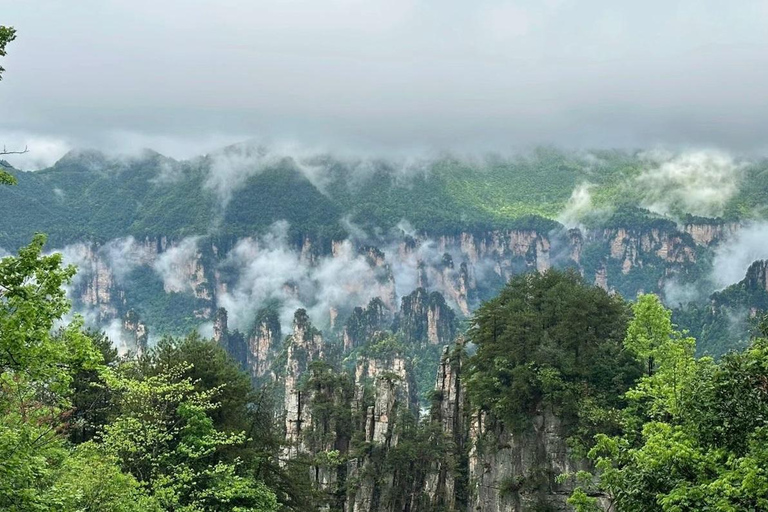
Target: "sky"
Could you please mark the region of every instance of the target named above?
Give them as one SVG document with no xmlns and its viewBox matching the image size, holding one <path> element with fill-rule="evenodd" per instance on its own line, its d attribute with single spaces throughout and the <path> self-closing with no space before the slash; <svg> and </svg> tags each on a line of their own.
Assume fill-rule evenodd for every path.
<svg viewBox="0 0 768 512">
<path fill-rule="evenodd" d="M 764 154 L 768 148 L 768 1 L 725 2 L 721 0 L 618 2 L 614 0 L 463 1 L 449 0 L 161 0 L 0 0 L 0 25 L 14 26 L 19 34 L 1 64 L 7 69 L 0 86 L 0 143 L 11 149 L 28 145 L 31 153 L 9 161 L 22 168 L 38 168 L 50 164 L 72 147 L 90 147 L 126 152 L 148 147 L 177 158 L 192 157 L 240 140 L 289 141 L 313 147 L 382 152 L 407 152 L 429 150 L 504 151 L 544 144 L 578 148 L 639 147 L 713 147 L 732 151 Z"/>
</svg>

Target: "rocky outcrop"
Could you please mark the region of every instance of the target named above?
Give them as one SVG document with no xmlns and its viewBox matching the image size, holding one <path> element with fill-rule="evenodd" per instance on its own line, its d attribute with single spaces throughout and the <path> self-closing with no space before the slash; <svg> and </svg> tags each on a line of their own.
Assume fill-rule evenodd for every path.
<svg viewBox="0 0 768 512">
<path fill-rule="evenodd" d="M 118 309 L 122 306 L 121 293 L 116 284 L 113 271 L 91 246 L 83 246 L 84 264 L 78 265 L 79 278 L 80 283 L 77 294 L 84 305 L 97 310 L 98 320 L 102 322 L 115 318 L 118 314 Z"/>
<path fill-rule="evenodd" d="M 684 225 L 684 232 L 690 235 L 696 244 L 706 246 L 716 245 L 729 236 L 736 232 L 739 228 L 739 223 L 733 222 L 723 222 L 721 223 L 688 223 Z"/>
<path fill-rule="evenodd" d="M 268 376 L 275 377 L 271 372 L 271 367 L 282 343 L 281 327 L 277 311 L 270 309 L 258 312 L 254 327 L 248 337 L 247 342 L 248 349 L 246 357 L 247 365 L 251 375 L 258 380 Z"/>
<path fill-rule="evenodd" d="M 444 253 L 441 263 L 436 274 L 436 286 L 448 296 L 464 315 L 468 316 L 470 313 L 470 304 L 476 303 L 476 298 L 473 296 L 477 285 L 474 274 L 474 267 L 470 267 L 466 261 L 462 262 L 457 269 L 455 267 L 453 257 L 448 253 Z"/>
<path fill-rule="evenodd" d="M 501 422 L 493 419 L 489 413 L 476 412 L 472 416 L 469 437 L 470 448 L 469 453 L 470 499 L 467 510 L 487 512 L 522 512 L 530 510 L 570 511 L 566 501 L 573 489 L 572 483 L 558 483 L 555 478 L 559 475 L 588 469 L 586 463 L 577 461 L 572 455 L 566 441 L 566 436 L 560 420 L 550 409 L 544 408 L 532 418 L 532 426 L 522 433 L 512 432 Z"/>
<path fill-rule="evenodd" d="M 361 358 L 358 362 L 355 373 L 355 386 L 356 392 L 353 413 L 358 419 L 357 430 L 363 434 L 358 446 L 352 446 L 353 450 L 362 454 L 348 460 L 347 469 L 350 483 L 345 512 L 395 512 L 401 510 L 411 510 L 411 493 L 402 491 L 412 488 L 413 482 L 400 482 L 397 470 L 381 471 L 390 451 L 398 445 L 404 415 L 418 416 L 417 404 L 414 386 L 407 362 L 401 355 L 396 353 L 384 358 Z M 370 389 L 370 403 L 365 396 L 366 388 Z M 361 452 L 363 446 L 370 447 Z"/>
<path fill-rule="evenodd" d="M 214 316 L 213 323 L 213 341 L 222 345 L 226 343 L 226 335 L 228 331 L 228 315 L 225 308 L 218 308 Z"/>
<path fill-rule="evenodd" d="M 691 238 L 687 238 L 683 233 L 656 228 L 645 230 L 633 230 L 624 228 L 602 230 L 598 235 L 609 243 L 609 252 L 608 256 L 612 259 L 621 261 L 621 268 L 624 275 L 628 274 L 633 268 L 641 268 L 652 261 L 654 256 L 664 262 L 670 264 L 692 264 L 696 262 L 696 251 Z"/>
<path fill-rule="evenodd" d="M 463 341 L 459 341 L 456 345 L 445 347 L 437 372 L 437 376 L 430 414 L 432 424 L 439 426 L 439 439 L 435 439 L 436 444 L 447 443 L 448 449 L 444 450 L 443 456 L 433 463 L 430 471 L 425 480 L 424 490 L 434 510 L 457 510 L 457 479 L 459 485 L 467 485 L 460 478 L 460 466 L 466 443 L 465 392 L 462 384 L 461 375 L 464 348 Z"/>
<path fill-rule="evenodd" d="M 225 308 L 218 308 L 214 316 L 213 329 L 213 340 L 224 348 L 232 358 L 236 360 L 243 369 L 247 369 L 247 350 L 244 335 L 236 330 L 230 331 L 228 328 L 228 315 Z"/>
<path fill-rule="evenodd" d="M 745 278 L 743 282 L 747 290 L 755 290 L 768 291 L 768 260 L 757 260 L 751 264 L 747 271 Z"/>
<path fill-rule="evenodd" d="M 456 333 L 455 318 L 455 313 L 446 303 L 442 295 L 438 292 L 428 293 L 424 288 L 419 288 L 407 296 L 403 297 L 401 307 L 396 322 L 396 328 L 407 343 L 428 343 L 434 345 L 442 345 L 450 343 L 454 338 Z"/>
<path fill-rule="evenodd" d="M 342 333 L 342 339 L 344 350 L 349 351 L 364 344 L 375 337 L 379 333 L 391 328 L 392 320 L 392 316 L 389 310 L 381 299 L 377 297 L 371 300 L 365 308 L 356 307 L 345 323 Z"/>
<path fill-rule="evenodd" d="M 138 355 L 145 353 L 148 346 L 149 330 L 145 324 L 141 322 L 138 314 L 133 310 L 129 310 L 124 317 L 122 324 L 122 329 L 129 348 L 134 349 Z"/>
<path fill-rule="evenodd" d="M 506 280 L 513 274 L 525 269 L 534 269 L 542 271 L 550 267 L 550 242 L 546 233 L 540 233 L 534 230 L 509 230 L 505 231 L 491 231 L 480 234 L 465 232 L 457 236 L 441 236 L 438 240 L 438 249 L 442 252 L 453 252 L 457 250 L 468 258 L 469 262 L 475 264 L 482 260 L 492 259 L 498 262 L 501 276 Z"/>
<path fill-rule="evenodd" d="M 301 308 L 295 312 L 293 323 L 293 332 L 286 341 L 287 347 L 287 360 L 284 375 L 284 414 L 286 447 L 285 456 L 291 458 L 307 452 L 305 438 L 302 434 L 304 426 L 311 423 L 311 416 L 306 406 L 306 395 L 299 384 L 301 378 L 307 373 L 312 362 L 322 359 L 324 351 L 322 334 L 313 327 L 305 310 Z"/>
</svg>

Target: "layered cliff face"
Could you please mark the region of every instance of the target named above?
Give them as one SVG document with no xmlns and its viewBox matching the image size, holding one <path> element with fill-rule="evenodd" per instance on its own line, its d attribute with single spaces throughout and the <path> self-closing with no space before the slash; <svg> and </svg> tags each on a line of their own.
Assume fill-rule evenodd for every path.
<svg viewBox="0 0 768 512">
<path fill-rule="evenodd" d="M 283 374 L 284 392 L 285 449 L 283 455 L 285 462 L 298 461 L 309 469 L 309 479 L 320 493 L 320 509 L 330 510 L 395 512 L 403 509 L 399 485 L 403 482 L 393 471 L 384 469 L 391 451 L 397 448 L 403 434 L 403 423 L 408 424 L 407 417 L 415 418 L 418 413 L 416 395 L 409 362 L 398 350 L 382 350 L 359 356 L 353 371 L 343 371 L 325 349 L 322 336 L 310 323 L 305 311 L 299 309 L 294 317 L 293 333 L 286 339 L 287 353 Z"/>
<path fill-rule="evenodd" d="M 122 328 L 126 337 L 129 341 L 129 347 L 135 347 L 136 352 L 140 355 L 146 351 L 148 346 L 149 332 L 147 327 L 140 319 L 138 314 L 133 310 L 129 310 L 123 319 Z"/>
<path fill-rule="evenodd" d="M 513 274 L 532 269 L 543 271 L 550 267 L 550 248 L 551 244 L 546 233 L 540 233 L 534 230 L 511 230 L 507 231 L 492 231 L 480 234 L 468 233 L 462 233 L 457 236 L 441 236 L 437 242 L 440 252 L 452 252 L 456 250 L 465 255 L 470 263 L 475 264 L 484 260 L 494 260 L 497 264 L 497 273 L 507 280 Z"/>
<path fill-rule="evenodd" d="M 239 363 L 243 369 L 247 368 L 247 349 L 244 337 L 242 333 L 236 330 L 230 330 L 228 327 L 228 316 L 227 311 L 223 308 L 218 308 L 214 315 L 213 324 L 213 340 L 223 346 L 233 359 Z"/>
<path fill-rule="evenodd" d="M 721 241 L 737 232 L 740 226 L 735 222 L 729 222 L 727 223 L 687 223 L 684 227 L 684 231 L 691 236 L 695 243 L 699 245 L 710 246 L 718 244 Z"/>
<path fill-rule="evenodd" d="M 454 346 L 445 346 L 438 368 L 430 415 L 430 423 L 437 427 L 438 434 L 449 447 L 432 465 L 425 480 L 424 489 L 431 507 L 436 510 L 455 511 L 462 503 L 458 503 L 466 498 L 467 483 L 461 470 L 466 461 L 464 456 L 467 448 L 467 438 L 466 395 L 462 381 L 462 369 L 464 344 L 463 340 L 459 340 Z"/>
<path fill-rule="evenodd" d="M 573 489 L 572 483 L 557 483 L 557 475 L 590 469 L 587 463 L 576 459 L 568 446 L 566 430 L 558 416 L 549 408 L 542 406 L 527 430 L 516 432 L 468 403 L 463 381 L 464 345 L 461 341 L 445 348 L 437 370 L 431 408 L 419 421 L 409 361 L 397 352 L 362 355 L 358 358 L 352 376 L 319 359 L 310 365 L 295 401 L 286 395 L 286 440 L 291 448 L 285 455 L 290 460 L 305 460 L 316 489 L 325 495 L 321 509 L 349 512 L 377 512 L 486 511 L 569 510 L 566 501 Z M 292 355 L 288 361 L 288 367 L 297 368 Z M 290 380 L 285 392 L 290 393 Z"/>
<path fill-rule="evenodd" d="M 425 235 L 382 238 L 373 243 L 355 245 L 349 240 L 326 240 L 305 234 L 295 243 L 266 238 L 250 238 L 249 251 L 240 251 L 245 239 L 196 237 L 180 240 L 158 237 L 113 241 L 103 245 L 85 244 L 67 250 L 82 269 L 70 293 L 78 310 L 97 327 L 123 321 L 129 309 L 138 313 L 153 335 L 184 334 L 211 320 L 217 306 L 224 304 L 232 310 L 232 351 L 256 379 L 268 378 L 291 313 L 297 307 L 305 307 L 331 340 L 341 339 L 344 352 L 353 350 L 378 333 L 393 330 L 410 344 L 438 347 L 453 341 L 458 321 L 470 315 L 483 299 L 493 296 L 513 273 L 551 267 L 575 267 L 586 279 L 608 290 L 633 298 L 639 292 L 660 292 L 669 282 L 686 283 L 706 272 L 717 244 L 738 229 L 737 224 L 686 224 L 682 229 L 667 221 L 632 227 L 556 230 L 546 233 L 530 230 L 467 232 L 430 238 Z M 257 318 L 259 309 L 276 302 L 271 319 Z M 119 344 L 135 350 L 134 335 L 125 334 Z M 436 364 L 437 352 L 431 354 L 430 364 Z M 422 375 L 419 386 L 423 393 L 425 379 Z"/>
<path fill-rule="evenodd" d="M 565 501 L 573 490 L 572 482 L 557 483 L 556 476 L 590 468 L 588 464 L 574 456 L 567 444 L 568 435 L 560 419 L 550 408 L 542 406 L 532 421 L 530 428 L 520 432 L 513 432 L 501 421 L 495 419 L 468 402 L 463 380 L 464 343 L 460 341 L 445 349 L 438 370 L 429 424 L 438 427 L 447 447 L 433 463 L 424 484 L 424 490 L 432 510 L 497 512 L 539 510 L 570 510 Z M 605 508 L 609 505 L 604 499 L 600 504 Z"/>
<path fill-rule="evenodd" d="M 752 263 L 747 271 L 744 282 L 744 286 L 749 290 L 768 292 L 768 260 L 759 260 Z"/>
<path fill-rule="evenodd" d="M 359 418 L 355 425 L 358 433 L 353 442 L 350 457 L 347 463 L 348 478 L 346 512 L 392 512 L 411 509 L 412 496 L 410 490 L 413 482 L 405 482 L 397 468 L 384 469 L 391 454 L 397 448 L 403 434 L 403 424 L 418 414 L 414 384 L 406 360 L 397 353 L 381 358 L 360 358 L 355 371 L 355 401 L 353 405 L 353 417 Z"/>
</svg>

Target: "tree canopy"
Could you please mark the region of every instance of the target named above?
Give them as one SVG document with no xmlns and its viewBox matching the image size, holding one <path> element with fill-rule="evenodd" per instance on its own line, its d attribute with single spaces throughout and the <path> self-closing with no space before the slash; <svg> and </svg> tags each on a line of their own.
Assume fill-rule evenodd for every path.
<svg viewBox="0 0 768 512">
<path fill-rule="evenodd" d="M 497 297 L 485 303 L 474 315 L 467 339 L 477 345 L 477 352 L 470 360 L 470 374 L 468 390 L 473 403 L 490 411 L 497 417 L 518 428 L 522 428 L 545 406 L 552 406 L 576 429 L 584 427 L 589 420 L 591 408 L 613 408 L 621 405 L 623 394 L 640 374 L 639 364 L 622 344 L 630 311 L 622 299 L 594 286 L 587 285 L 576 272 L 550 270 L 543 273 L 526 274 L 513 277 Z"/>
</svg>

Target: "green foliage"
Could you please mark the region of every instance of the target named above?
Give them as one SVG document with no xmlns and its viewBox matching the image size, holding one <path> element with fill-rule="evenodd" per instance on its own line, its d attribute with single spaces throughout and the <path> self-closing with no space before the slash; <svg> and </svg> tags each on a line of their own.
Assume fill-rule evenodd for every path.
<svg viewBox="0 0 768 512">
<path fill-rule="evenodd" d="M 7 55 L 6 46 L 8 43 L 13 41 L 16 37 L 16 32 L 14 28 L 5 26 L 0 26 L 0 57 L 3 57 Z M 0 80 L 2 80 L 2 73 L 6 70 L 0 65 Z"/>
<path fill-rule="evenodd" d="M 38 236 L 15 257 L 0 259 L 0 469 L 0 509 L 24 511 L 201 511 L 206 510 L 277 511 L 277 496 L 259 476 L 270 471 L 266 461 L 278 446 L 262 435 L 256 444 L 248 434 L 270 434 L 262 425 L 269 412 L 260 412 L 248 377 L 239 372 L 220 347 L 194 336 L 178 344 L 169 339 L 140 361 L 121 361 L 105 336 L 92 332 L 83 332 L 79 320 L 53 331 L 54 323 L 60 321 L 70 308 L 63 289 L 74 273 L 73 267 L 61 267 L 61 255 L 42 256 L 44 237 Z M 201 363 L 197 373 L 189 360 Z M 223 404 L 228 410 L 216 414 Z"/>
<path fill-rule="evenodd" d="M 498 297 L 484 304 L 474 316 L 468 339 L 477 345 L 477 352 L 469 361 L 468 392 L 472 403 L 491 412 L 515 430 L 525 429 L 542 404 L 553 406 L 573 432 L 585 436 L 599 425 L 610 421 L 611 415 L 606 412 L 623 405 L 621 396 L 639 375 L 639 366 L 621 344 L 627 322 L 627 309 L 621 298 L 609 295 L 600 288 L 585 285 L 577 273 L 551 270 L 541 274 L 531 274 L 514 277 Z"/>
<path fill-rule="evenodd" d="M 55 322 L 60 321 L 69 309 L 62 286 L 71 279 L 75 269 L 61 266 L 60 255 L 42 256 L 44 236 L 37 236 L 30 245 L 19 251 L 19 256 L 0 259 L 0 390 L 0 509 L 21 511 L 74 510 L 155 510 L 155 506 L 130 475 L 123 475 L 114 461 L 85 446 L 72 451 L 65 436 L 71 405 L 79 402 L 72 396 L 82 375 L 102 371 L 101 356 L 94 346 L 91 337 L 80 330 L 80 322 L 76 321 L 52 333 Z M 112 477 L 106 483 L 99 480 L 105 476 Z"/>
<path fill-rule="evenodd" d="M 163 334 L 182 335 L 194 330 L 201 324 L 200 318 L 195 316 L 195 311 L 210 307 L 210 301 L 199 299 L 190 293 L 184 292 L 165 292 L 162 279 L 150 266 L 139 266 L 127 276 L 125 287 L 125 296 L 128 303 L 135 304 L 139 316 L 145 324 L 152 326 L 153 330 Z"/>
<path fill-rule="evenodd" d="M 197 511 L 211 510 L 266 511 L 277 510 L 276 496 L 263 484 L 239 473 L 240 460 L 228 461 L 220 460 L 219 455 L 224 448 L 242 444 L 247 439 L 244 432 L 227 433 L 217 429 L 208 413 L 220 407 L 214 400 L 220 388 L 198 390 L 190 378 L 184 375 L 191 367 L 182 363 L 154 375 L 135 377 L 135 370 L 131 364 L 124 364 L 108 377 L 108 384 L 115 395 L 118 406 L 117 417 L 105 427 L 100 440 L 104 450 L 118 458 L 123 468 L 131 473 L 155 497 L 162 507 L 172 510 Z"/>
<path fill-rule="evenodd" d="M 29 246 L 20 250 L 18 257 L 10 257 L 0 260 L 0 369 L 3 377 L 22 375 L 26 378 L 43 383 L 49 393 L 62 394 L 67 391 L 72 379 L 72 371 L 77 368 L 96 365 L 99 359 L 87 337 L 80 330 L 80 323 L 75 322 L 64 328 L 54 337 L 51 333 L 55 322 L 61 319 L 70 308 L 62 286 L 69 283 L 75 272 L 74 266 L 61 267 L 61 255 L 42 256 L 42 251 L 45 240 L 44 235 L 37 235 Z"/>
<path fill-rule="evenodd" d="M 627 340 L 643 358 L 652 357 L 651 373 L 643 377 L 626 395 L 635 405 L 624 410 L 624 432 L 620 435 L 599 434 L 589 455 L 595 462 L 600 477 L 592 483 L 609 496 L 617 510 L 640 511 L 724 510 L 728 511 L 761 510 L 768 508 L 768 451 L 766 445 L 768 432 L 768 340 L 756 339 L 751 347 L 742 352 L 727 354 L 719 364 L 708 358 L 693 360 L 694 341 L 671 328 L 668 315 L 654 298 L 644 297 L 636 307 L 636 316 L 628 332 Z M 578 510 L 589 510 L 590 505 L 583 490 L 578 487 L 570 501 Z"/>
<path fill-rule="evenodd" d="M 103 377 L 103 368 L 100 366 L 96 368 L 85 368 L 78 371 L 73 377 L 71 402 L 72 406 L 71 415 L 68 420 L 69 439 L 74 444 L 79 444 L 94 438 L 97 432 L 105 426 L 111 416 L 111 399 L 109 390 Z M 88 329 L 84 334 L 89 338 L 94 347 L 102 356 L 104 366 L 113 367 L 118 361 L 117 350 L 113 347 L 111 341 L 105 334 Z"/>
<path fill-rule="evenodd" d="M 0 214 L 13 229 L 0 230 L 0 247 L 18 248 L 36 231 L 48 232 L 56 247 L 85 239 L 103 241 L 126 235 L 180 237 L 209 234 L 213 229 L 226 237 L 260 234 L 278 219 L 290 223 L 290 241 L 300 244 L 306 235 L 327 246 L 346 234 L 341 222 L 344 218 L 371 232 L 388 231 L 406 219 L 419 231 L 436 235 L 466 231 L 480 233 L 495 229 L 535 229 L 542 233 L 551 231 L 576 186 L 589 182 L 597 210 L 614 213 L 583 220 L 589 224 L 640 228 L 674 229 L 674 222 L 640 208 L 643 198 L 631 180 L 651 164 L 637 154 L 618 151 L 594 152 L 588 155 L 542 148 L 524 156 L 507 157 L 490 156 L 473 160 L 444 156 L 403 170 L 403 162 L 377 160 L 362 162 L 338 160 L 328 156 L 316 158 L 309 164 L 285 157 L 252 171 L 232 194 L 221 198 L 208 183 L 215 171 L 216 155 L 179 162 L 150 151 L 123 160 L 88 151 L 71 152 L 49 169 L 33 173 L 12 172 L 19 184 L 12 189 L 0 189 Z M 739 194 L 766 194 L 764 163 L 746 173 L 757 185 Z M 300 170 L 308 164 L 315 169 L 312 182 Z M 743 217 L 755 214 L 745 206 L 733 206 Z M 757 198 L 738 198 L 741 203 L 755 205 Z"/>
<path fill-rule="evenodd" d="M 117 459 L 105 453 L 89 442 L 76 447 L 55 472 L 54 481 L 44 498 L 48 510 L 95 512 L 159 512 L 163 510 L 154 498 L 150 497 L 132 475 L 121 472 Z"/>
<path fill-rule="evenodd" d="M 647 372 L 649 376 L 653 374 L 654 366 L 654 358 L 661 346 L 668 342 L 673 330 L 671 320 L 671 311 L 666 309 L 655 294 L 646 294 L 639 297 L 632 307 L 633 313 L 633 319 L 629 324 L 624 342 L 624 346 L 640 358 L 647 361 Z"/>
</svg>

